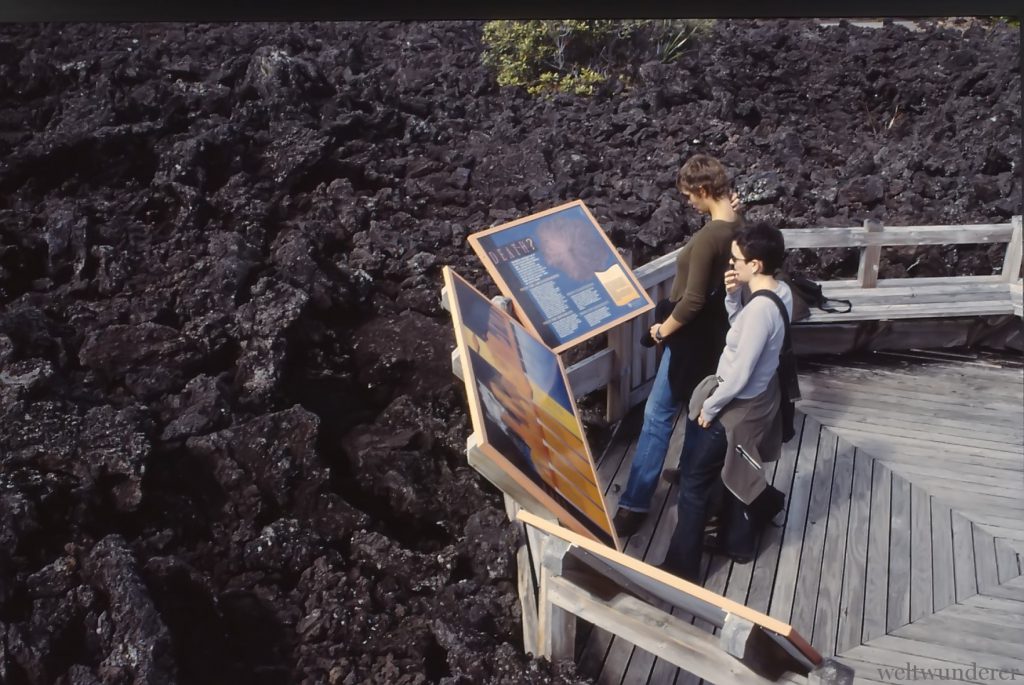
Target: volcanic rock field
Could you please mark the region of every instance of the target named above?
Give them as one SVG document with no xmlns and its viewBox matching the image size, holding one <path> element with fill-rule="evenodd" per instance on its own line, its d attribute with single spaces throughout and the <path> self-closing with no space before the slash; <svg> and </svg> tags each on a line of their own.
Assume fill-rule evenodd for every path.
<svg viewBox="0 0 1024 685">
<path fill-rule="evenodd" d="M 821 26 L 809 20 L 722 21 L 668 65 L 643 52 L 619 58 L 623 70 L 589 95 L 528 96 L 522 88 L 502 88 L 482 61 L 481 23 L 157 24 L 0 24 L 0 681 L 6 685 L 554 683 L 585 682 L 571 664 L 552 665 L 523 654 L 514 562 L 515 536 L 498 493 L 465 464 L 465 441 L 470 431 L 463 390 L 451 371 L 452 327 L 439 299 L 441 266 L 450 265 L 491 296 L 497 292 L 465 241 L 471 232 L 581 197 L 613 241 L 639 265 L 682 244 L 702 223 L 673 187 L 677 168 L 691 153 L 711 152 L 728 165 L 747 214 L 789 227 L 851 226 L 873 216 L 891 225 L 1002 223 L 1021 211 L 1019 30 L 993 21 L 967 27 Z M 892 251 L 883 276 L 998 273 L 1003 247 Z M 855 272 L 857 255 L 834 251 L 792 258 L 809 275 L 825 277 Z"/>
</svg>

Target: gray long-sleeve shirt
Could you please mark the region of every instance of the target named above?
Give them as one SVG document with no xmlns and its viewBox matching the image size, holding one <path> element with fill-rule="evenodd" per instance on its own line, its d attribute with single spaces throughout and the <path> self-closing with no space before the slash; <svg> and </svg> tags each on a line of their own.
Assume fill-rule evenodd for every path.
<svg viewBox="0 0 1024 685">
<path fill-rule="evenodd" d="M 779 356 L 785 338 L 785 325 L 776 305 L 769 298 L 759 297 L 752 300 L 744 307 L 741 300 L 741 290 L 737 289 L 724 299 L 731 326 L 726 338 L 725 347 L 720 357 L 716 373 L 720 380 L 720 384 L 711 396 L 706 399 L 703 405 L 704 413 L 710 421 L 734 398 L 745 399 L 755 397 L 764 391 L 778 368 Z M 788 315 L 792 317 L 793 302 L 791 290 L 786 283 L 779 281 L 774 291 L 785 304 Z"/>
</svg>

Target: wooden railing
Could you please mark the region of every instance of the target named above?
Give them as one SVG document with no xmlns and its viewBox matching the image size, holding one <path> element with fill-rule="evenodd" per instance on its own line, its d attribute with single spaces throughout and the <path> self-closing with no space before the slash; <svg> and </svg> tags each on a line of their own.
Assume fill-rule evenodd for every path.
<svg viewBox="0 0 1024 685">
<path fill-rule="evenodd" d="M 850 667 L 823 657 L 790 625 L 563 528 L 546 517 L 524 511 L 506 496 L 507 511 L 522 533 L 522 543 L 517 552 L 525 650 L 552 660 L 573 659 L 577 619 L 583 620 L 633 644 L 706 681 L 734 685 L 851 685 L 854 673 Z M 716 636 L 693 625 L 685 618 L 671 613 L 674 608 L 717 627 Z"/>
<path fill-rule="evenodd" d="M 801 328 L 849 322 L 1011 315 L 1022 316 L 1021 264 L 1022 260 L 1022 224 L 1020 216 L 1014 216 L 1012 223 L 957 226 L 884 227 L 876 221 L 866 221 L 862 227 L 783 229 L 788 249 L 857 248 L 861 251 L 857 278 L 821 282 L 826 296 L 850 300 L 854 307 L 849 313 L 832 314 L 814 309 L 810 318 L 797 325 Z M 647 313 L 608 332 L 606 348 L 581 360 L 568 369 L 569 381 L 576 397 L 607 387 L 607 419 L 613 422 L 623 417 L 628 410 L 646 398 L 657 367 L 657 349 L 641 347 L 638 341 L 653 322 L 653 313 Z M 932 245 L 981 244 L 1007 244 L 1001 273 L 997 275 L 878 279 L 882 247 Z M 636 269 L 635 274 L 655 302 L 667 297 L 675 272 L 676 250 Z"/>
</svg>

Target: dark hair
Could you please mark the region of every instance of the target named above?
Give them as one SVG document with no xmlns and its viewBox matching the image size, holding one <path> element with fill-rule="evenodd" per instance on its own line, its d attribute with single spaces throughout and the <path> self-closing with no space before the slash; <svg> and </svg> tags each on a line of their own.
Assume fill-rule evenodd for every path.
<svg viewBox="0 0 1024 685">
<path fill-rule="evenodd" d="M 785 241 L 782 233 L 778 228 L 763 222 L 759 222 L 744 226 L 738 230 L 735 236 L 735 241 L 745 259 L 750 260 L 756 259 L 761 261 L 764 267 L 764 273 L 772 275 L 782 266 L 785 256 Z"/>
<path fill-rule="evenodd" d="M 716 159 L 706 154 L 697 154 L 687 160 L 680 169 L 677 178 L 677 188 L 682 193 L 697 193 L 703 188 L 710 197 L 716 199 L 726 196 L 730 189 L 730 183 L 725 167 Z"/>
</svg>

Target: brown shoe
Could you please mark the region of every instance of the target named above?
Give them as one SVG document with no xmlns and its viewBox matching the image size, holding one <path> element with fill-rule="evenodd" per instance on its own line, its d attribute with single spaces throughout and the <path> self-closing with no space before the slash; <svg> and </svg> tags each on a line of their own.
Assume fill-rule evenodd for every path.
<svg viewBox="0 0 1024 685">
<path fill-rule="evenodd" d="M 647 516 L 647 512 L 639 512 L 619 507 L 612 523 L 616 532 L 619 537 L 628 537 L 636 533 Z"/>
<path fill-rule="evenodd" d="M 679 481 L 680 469 L 676 468 L 670 468 L 662 470 L 661 479 L 673 485 L 678 485 Z"/>
</svg>

